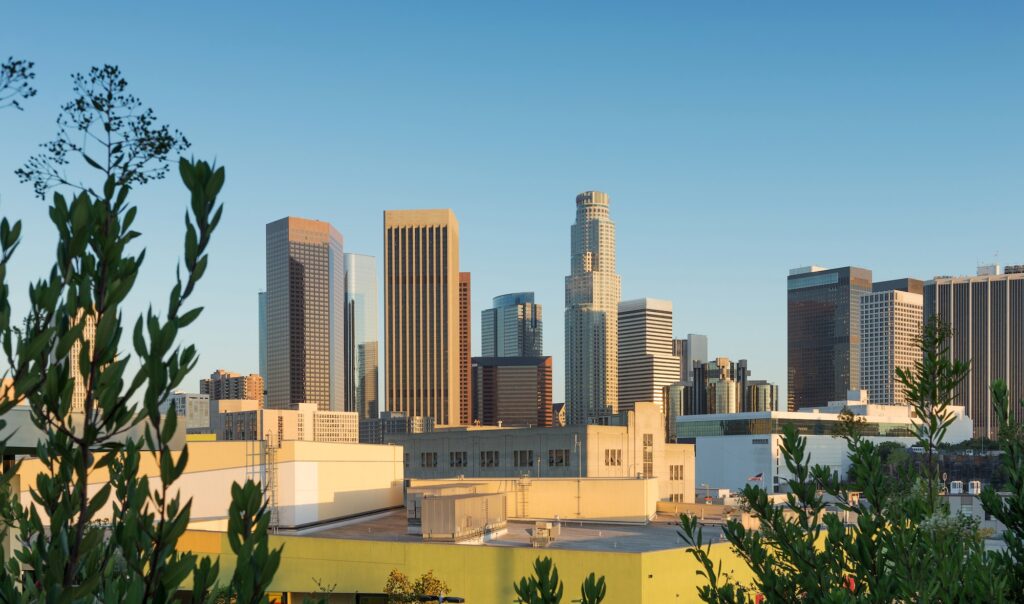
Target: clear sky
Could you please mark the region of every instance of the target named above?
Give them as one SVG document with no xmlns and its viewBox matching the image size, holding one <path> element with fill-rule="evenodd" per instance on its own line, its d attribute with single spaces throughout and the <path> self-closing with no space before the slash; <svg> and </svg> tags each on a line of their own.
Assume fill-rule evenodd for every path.
<svg viewBox="0 0 1024 604">
<path fill-rule="evenodd" d="M 0 111 L 0 213 L 25 219 L 25 242 L 10 271 L 16 312 L 23 309 L 28 280 L 49 268 L 55 239 L 43 205 L 12 172 L 53 134 L 58 105 L 70 98 L 70 74 L 103 63 L 120 64 L 135 94 L 193 141 L 192 154 L 226 164 L 225 212 L 198 300 L 207 310 L 185 335 L 200 347 L 201 361 L 186 386 L 218 367 L 245 373 L 258 370 L 256 293 L 265 285 L 264 224 L 287 214 L 329 221 L 344 234 L 346 250 L 381 256 L 383 209 L 452 207 L 460 222 L 462 268 L 473 273 L 474 351 L 479 352 L 479 313 L 496 294 L 533 289 L 545 312 L 545 353 L 555 356 L 555 401 L 562 401 L 564 278 L 569 269 L 569 231 L 577 192 L 595 188 L 611 195 L 624 299 L 655 296 L 675 302 L 675 334 L 707 333 L 712 354 L 749 359 L 754 377 L 785 384 L 785 277 L 790 267 L 863 265 L 879 279 L 973 273 L 978 262 L 1024 263 L 1024 2 L 506 2 L 49 3 L 0 1 L 0 57 L 17 56 L 36 61 L 38 94 L 24 112 Z M 128 311 L 164 307 L 183 233 L 184 190 L 176 177 L 137 191 L 147 261 Z"/>
</svg>

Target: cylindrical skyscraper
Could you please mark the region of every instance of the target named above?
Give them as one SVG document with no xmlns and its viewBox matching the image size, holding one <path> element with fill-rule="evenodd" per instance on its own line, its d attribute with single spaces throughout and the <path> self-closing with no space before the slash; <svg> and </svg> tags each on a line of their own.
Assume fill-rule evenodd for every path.
<svg viewBox="0 0 1024 604">
<path fill-rule="evenodd" d="M 565 389 L 569 421 L 574 424 L 605 423 L 609 416 L 617 412 L 618 394 L 618 337 L 617 316 L 621 285 L 620 278 L 615 269 L 615 227 L 608 213 L 609 198 L 604 192 L 588 191 L 578 195 L 576 220 L 571 229 L 571 274 L 566 277 L 565 341 L 566 357 Z"/>
</svg>

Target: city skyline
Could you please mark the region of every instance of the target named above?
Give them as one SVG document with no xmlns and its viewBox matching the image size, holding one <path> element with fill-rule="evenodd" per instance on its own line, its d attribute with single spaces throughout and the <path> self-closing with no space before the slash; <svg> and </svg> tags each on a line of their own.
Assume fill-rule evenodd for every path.
<svg viewBox="0 0 1024 604">
<path fill-rule="evenodd" d="M 502 13 L 509 25 L 488 43 L 465 22 L 489 22 L 476 10 L 463 15 L 449 49 L 433 41 L 454 12 L 395 14 L 383 8 L 311 14 L 309 8 L 244 21 L 245 36 L 225 35 L 210 24 L 196 33 L 197 43 L 170 52 L 141 44 L 147 18 L 186 28 L 184 18 L 151 6 L 116 16 L 124 37 L 74 52 L 45 40 L 71 40 L 80 27 L 96 27 L 112 16 L 70 6 L 64 23 L 52 23 L 34 6 L 10 7 L 24 28 L 4 33 L 10 48 L 37 62 L 39 95 L 21 112 L 3 116 L 0 186 L 3 213 L 25 219 L 26 244 L 10 269 L 14 314 L 25 307 L 25 277 L 39 273 L 54 239 L 43 205 L 10 172 L 53 134 L 57 106 L 70 96 L 69 73 L 116 60 L 140 98 L 193 140 L 192 154 L 217 156 L 228 169 L 225 217 L 213 241 L 208 281 L 196 298 L 207 310 L 187 336 L 202 353 L 188 384 L 222 366 L 247 374 L 257 370 L 256 306 L 251 300 L 263 281 L 262 226 L 288 213 L 330 222 L 346 237 L 347 247 L 381 259 L 380 211 L 394 208 L 451 207 L 462 223 L 462 270 L 474 272 L 474 308 L 486 308 L 491 297 L 510 291 L 533 291 L 549 312 L 545 353 L 554 357 L 554 400 L 563 393 L 562 292 L 572 195 L 593 187 L 613 197 L 623 300 L 647 296 L 672 300 L 676 308 L 675 337 L 703 333 L 713 339 L 710 355 L 739 354 L 786 394 L 785 292 L 780 280 L 789 268 L 810 264 L 870 267 L 878 281 L 909 275 L 926 280 L 938 274 L 972 275 L 976 264 L 1024 262 L 1024 247 L 1018 235 L 1022 120 L 1020 84 L 1006 77 L 1022 47 L 1011 26 L 1022 18 L 1020 5 L 993 3 L 983 15 L 937 5 L 926 19 L 909 7 L 886 7 L 886 21 L 823 7 L 750 8 L 751 16 L 724 28 L 708 15 L 728 9 L 666 9 L 663 14 L 623 18 L 610 7 L 550 7 L 547 24 L 534 24 L 515 12 Z M 173 178 L 147 186 L 138 221 L 148 252 L 127 316 L 165 298 L 164 282 L 181 252 L 176 237 L 156 238 L 154 232 L 181 230 L 178 183 Z M 313 129 L 309 118 L 287 117 L 253 133 L 243 127 L 260 115 L 281 112 L 286 95 L 256 85 L 266 77 L 284 77 L 281 88 L 307 87 L 310 116 L 338 115 Z M 293 36 L 301 23 L 324 56 L 270 52 L 256 40 Z M 577 51 L 565 34 L 581 18 L 619 39 Z M 201 61 L 212 53 L 222 56 L 222 67 L 174 81 L 165 76 L 178 60 Z M 967 230 L 948 218 L 968 200 L 977 214 L 1000 217 L 989 229 Z M 724 206 L 735 211 L 729 232 L 706 233 L 693 225 L 716 219 Z M 873 245 L 859 249 L 827 227 L 839 221 Z M 348 33 L 387 21 L 389 32 L 381 42 Z M 716 256 L 716 262 L 670 261 L 681 248 Z M 537 40 L 525 57 L 512 58 L 519 29 Z M 847 44 L 868 34 L 874 41 L 871 51 L 850 54 Z M 595 81 L 604 91 L 579 104 L 579 87 Z M 761 53 L 767 38 L 789 39 L 784 50 Z M 659 39 L 686 40 L 681 48 L 659 48 Z M 280 71 L 291 60 L 306 64 L 286 77 Z M 371 99 L 382 111 L 363 126 Z M 393 93 L 411 84 L 418 86 L 412 97 Z M 767 80 L 786 84 L 760 95 Z M 338 76 L 317 78 L 336 63 Z M 743 280 L 721 267 L 742 267 Z M 655 35 L 637 36 L 641 24 Z M 577 143 L 596 134 L 592 147 Z"/>
</svg>

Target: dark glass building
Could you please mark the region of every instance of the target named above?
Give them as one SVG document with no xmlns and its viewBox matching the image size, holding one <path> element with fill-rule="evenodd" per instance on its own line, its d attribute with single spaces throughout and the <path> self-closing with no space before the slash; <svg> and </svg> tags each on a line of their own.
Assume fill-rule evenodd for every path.
<svg viewBox="0 0 1024 604">
<path fill-rule="evenodd" d="M 789 410 L 823 406 L 834 400 L 844 400 L 849 390 L 859 388 L 860 356 L 860 295 L 872 292 L 872 274 L 870 270 L 853 267 L 829 269 L 814 266 L 791 270 L 787 280 L 788 300 L 788 382 L 787 405 Z"/>
<path fill-rule="evenodd" d="M 473 417 L 482 425 L 501 425 L 505 427 L 549 427 L 553 425 L 552 397 L 552 358 L 548 356 L 533 357 L 473 357 L 472 364 Z"/>
<path fill-rule="evenodd" d="M 924 289 L 924 318 L 927 323 L 935 314 L 951 326 L 953 333 L 950 349 L 951 358 L 970 362 L 970 373 L 956 390 L 953 405 L 962 405 L 974 424 L 974 436 L 997 437 L 998 423 L 992 412 L 990 384 L 996 380 L 1004 380 L 1008 384 L 1011 410 L 1019 422 L 1024 420 L 1024 409 L 1015 402 L 1024 399 L 1024 273 L 1001 272 L 997 267 L 982 267 L 976 277 L 938 277 L 926 283 Z"/>
</svg>

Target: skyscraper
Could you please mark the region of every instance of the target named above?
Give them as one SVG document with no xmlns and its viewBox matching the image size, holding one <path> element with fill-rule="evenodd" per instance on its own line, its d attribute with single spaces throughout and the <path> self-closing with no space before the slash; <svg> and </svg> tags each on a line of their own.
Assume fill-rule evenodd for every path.
<svg viewBox="0 0 1024 604">
<path fill-rule="evenodd" d="M 571 274 L 566 277 L 565 340 L 566 364 L 565 384 L 569 421 L 574 424 L 603 422 L 618 409 L 618 334 L 617 317 L 621 285 L 615 266 L 615 227 L 609 216 L 609 198 L 604 192 L 588 191 L 576 196 L 576 220 L 571 229 Z"/>
<path fill-rule="evenodd" d="M 896 377 L 896 369 L 911 370 L 921 357 L 918 341 L 923 321 L 923 296 L 919 293 L 912 293 L 894 289 L 886 291 L 878 291 L 862 295 L 860 299 L 861 339 L 860 343 L 861 367 L 861 379 L 860 388 L 868 391 L 869 403 L 886 404 L 906 404 L 905 389 Z"/>
<path fill-rule="evenodd" d="M 71 412 L 78 413 L 83 413 L 85 409 L 85 403 L 88 388 L 87 384 L 88 378 L 79 371 L 79 359 L 82 348 L 82 342 L 88 342 L 94 351 L 96 332 L 96 316 L 92 313 L 86 313 L 84 309 L 80 309 L 74 324 L 84 321 L 84 326 L 81 336 L 72 343 L 66 358 L 70 368 L 69 375 L 73 378 L 74 382 L 72 393 Z"/>
<path fill-rule="evenodd" d="M 474 357 L 472 361 L 474 418 L 484 425 L 501 425 L 505 427 L 549 427 L 553 425 L 552 395 L 552 357 L 518 357 Z"/>
<path fill-rule="evenodd" d="M 467 272 L 459 272 L 459 369 L 460 391 L 459 407 L 460 423 L 467 426 L 473 422 L 472 393 L 471 381 L 472 367 L 471 344 L 471 274 Z"/>
<path fill-rule="evenodd" d="M 374 256 L 346 253 L 344 257 L 345 269 L 345 330 L 346 338 L 345 355 L 346 377 L 346 411 L 356 412 L 360 419 L 375 418 L 378 413 L 379 372 L 378 343 L 378 299 L 376 262 Z"/>
<path fill-rule="evenodd" d="M 344 411 L 345 383 L 344 356 L 344 280 L 343 237 L 327 222 L 288 217 L 266 225 L 267 301 L 267 391 L 266 406 L 272 408 L 294 408 L 300 403 L 314 403 L 320 410 Z"/>
<path fill-rule="evenodd" d="M 265 382 L 268 374 L 267 355 L 268 338 L 267 333 L 267 293 L 261 290 L 258 294 L 258 319 L 259 373 Z"/>
<path fill-rule="evenodd" d="M 1003 272 L 996 266 L 980 267 L 976 277 L 938 277 L 926 283 L 924 291 L 924 321 L 935 315 L 951 326 L 953 333 L 950 345 L 950 358 L 970 362 L 970 373 L 955 391 L 954 405 L 962 405 L 973 422 L 975 437 L 997 437 L 999 425 L 992 411 L 990 384 L 997 379 L 1004 380 L 1009 388 L 1010 412 L 1020 421 L 1024 421 L 1024 409 L 1015 402 L 1024 399 L 1024 274 L 1015 265 Z"/>
<path fill-rule="evenodd" d="M 387 410 L 411 416 L 429 416 L 439 425 L 459 424 L 460 419 L 461 383 L 459 339 L 459 225 L 451 209 L 384 211 L 385 370 L 386 398 Z"/>
<path fill-rule="evenodd" d="M 692 383 L 694 374 L 694 363 L 701 364 L 708 362 L 708 339 L 706 335 L 694 334 L 688 334 L 687 339 L 676 339 L 672 340 L 673 348 L 673 355 L 680 358 L 680 370 L 679 381 Z"/>
<path fill-rule="evenodd" d="M 791 270 L 787 280 L 788 298 L 788 410 L 827 405 L 829 401 L 844 400 L 849 390 L 860 388 L 860 295 L 872 292 L 872 275 L 870 270 L 853 267 L 830 269 L 811 266 Z"/>
<path fill-rule="evenodd" d="M 618 411 L 632 410 L 637 402 L 653 402 L 662 407 L 662 389 L 679 380 L 680 372 L 680 358 L 673 355 L 672 324 L 672 305 L 670 301 L 646 298 L 621 302 L 618 306 L 618 362 L 619 388 Z"/>
<path fill-rule="evenodd" d="M 483 310 L 481 314 L 481 334 L 482 356 L 490 357 L 543 356 L 543 343 L 542 310 L 541 305 L 534 303 L 534 292 L 518 292 L 498 296 L 493 299 L 493 308 Z"/>
</svg>

